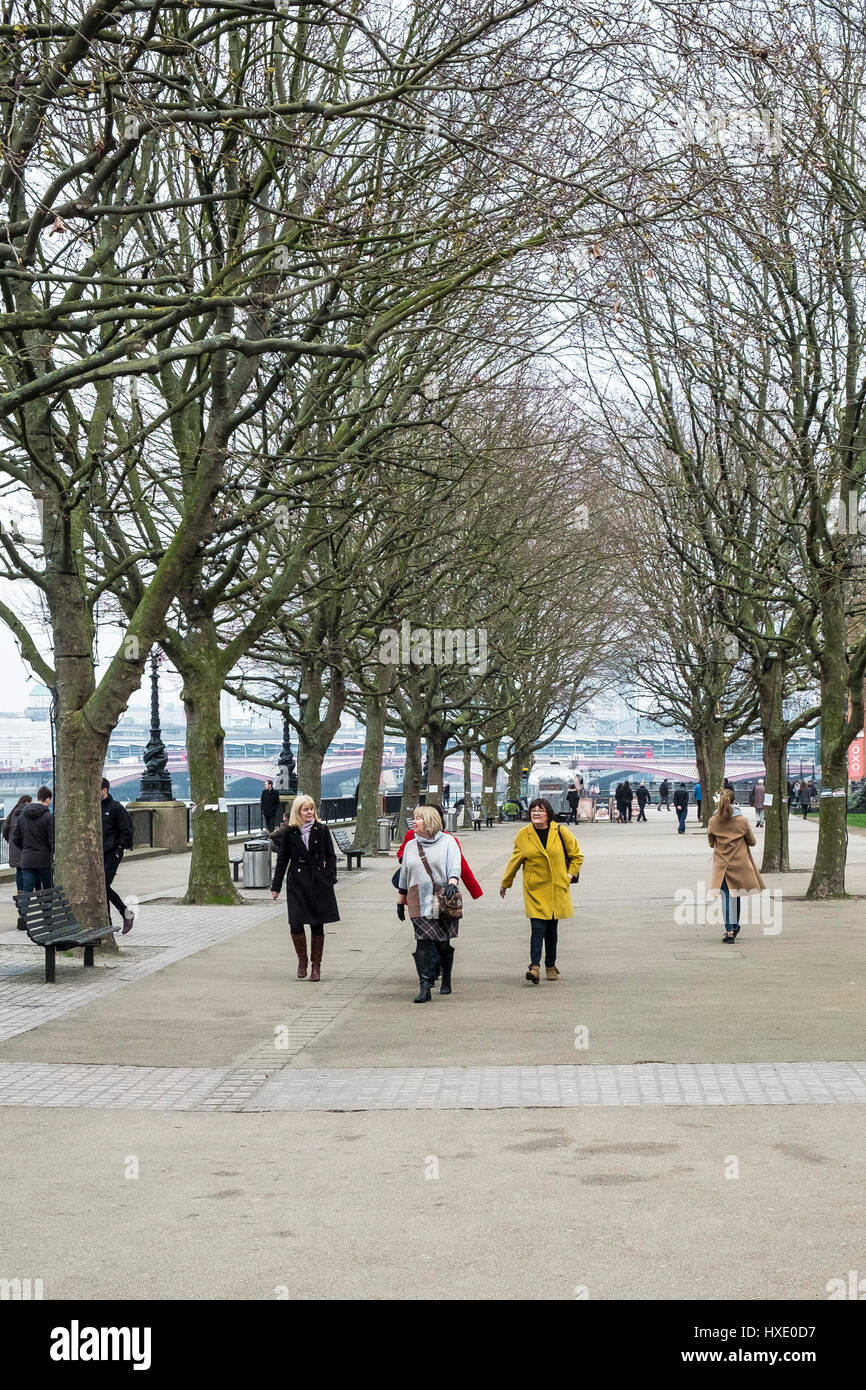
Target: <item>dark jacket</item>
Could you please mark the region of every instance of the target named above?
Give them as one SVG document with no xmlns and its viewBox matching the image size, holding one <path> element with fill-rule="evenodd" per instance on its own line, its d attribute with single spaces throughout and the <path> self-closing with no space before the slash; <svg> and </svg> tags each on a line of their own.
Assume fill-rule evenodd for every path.
<svg viewBox="0 0 866 1390">
<path fill-rule="evenodd" d="M 639 786 L 637 790 L 636 795 L 639 805 L 642 807 L 651 801 L 651 795 L 648 789 L 644 786 Z"/>
<path fill-rule="evenodd" d="M 276 788 L 266 789 L 262 791 L 260 800 L 262 812 L 265 817 L 274 816 L 280 807 L 280 795 Z"/>
<path fill-rule="evenodd" d="M 17 817 L 12 833 L 12 841 L 21 851 L 21 867 L 26 869 L 35 868 L 47 868 L 51 866 L 54 847 L 54 819 L 49 806 L 39 802 L 32 802 L 25 806 Z"/>
<path fill-rule="evenodd" d="M 673 800 L 674 806 L 677 810 L 688 807 L 689 797 L 687 789 L 683 788 L 675 791 Z"/>
<path fill-rule="evenodd" d="M 660 784 L 659 791 L 660 798 L 666 798 L 669 794 L 669 784 L 667 780 L 665 780 Z"/>
<path fill-rule="evenodd" d="M 318 821 L 313 823 L 309 844 L 309 850 L 305 849 L 300 828 L 288 826 L 282 833 L 278 842 L 278 854 L 271 888 L 273 892 L 279 892 L 285 875 L 289 923 L 315 924 L 340 921 L 334 889 L 337 878 L 337 860 L 330 832 L 324 824 Z"/>
<path fill-rule="evenodd" d="M 131 819 L 124 806 L 107 793 L 105 798 L 101 801 L 101 810 L 103 854 L 117 853 L 133 847 L 133 829 Z"/>
<path fill-rule="evenodd" d="M 797 792 L 797 800 L 801 806 L 808 806 L 811 800 L 811 796 L 807 785 L 802 785 Z"/>
<path fill-rule="evenodd" d="M 5 819 L 3 829 L 3 836 L 9 845 L 9 866 L 16 869 L 21 867 L 21 848 L 12 841 L 12 831 L 24 806 L 14 808 Z"/>
</svg>

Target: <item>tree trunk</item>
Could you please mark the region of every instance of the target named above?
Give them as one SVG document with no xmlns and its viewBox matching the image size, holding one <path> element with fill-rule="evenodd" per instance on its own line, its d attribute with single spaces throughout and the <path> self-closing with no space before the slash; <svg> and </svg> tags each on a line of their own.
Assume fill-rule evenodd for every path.
<svg viewBox="0 0 866 1390">
<path fill-rule="evenodd" d="M 441 802 L 444 784 L 444 760 L 448 737 L 440 725 L 428 725 L 426 732 L 426 744 L 428 764 L 427 791 L 427 801 Z"/>
<path fill-rule="evenodd" d="M 322 747 L 319 739 L 305 731 L 299 731 L 297 769 L 299 794 L 311 796 L 318 807 L 321 800 L 321 785 L 322 769 L 326 748 Z"/>
<path fill-rule="evenodd" d="M 422 765 L 420 729 L 415 728 L 405 728 L 406 750 L 400 816 L 400 827 L 404 827 L 405 823 L 418 803 L 421 785 Z"/>
<path fill-rule="evenodd" d="M 386 697 L 384 693 L 389 686 L 392 667 L 384 665 L 380 668 L 379 683 L 379 693 L 367 695 L 365 699 L 365 741 L 359 780 L 359 800 L 354 842 L 354 847 L 369 855 L 378 853 L 377 832 L 377 820 L 381 812 L 378 792 L 381 779 L 386 717 Z"/>
<path fill-rule="evenodd" d="M 711 816 L 715 811 L 718 797 L 722 789 L 724 780 L 725 754 L 725 743 L 723 727 L 718 721 L 712 720 L 705 727 L 697 732 L 694 738 L 699 779 L 702 791 L 701 814 L 701 824 L 706 827 Z"/>
<path fill-rule="evenodd" d="M 767 793 L 772 797 L 772 803 L 765 809 L 765 821 L 762 872 L 786 872 L 790 870 L 789 851 L 789 823 L 787 809 L 787 753 L 788 736 L 783 710 L 784 663 L 776 658 L 769 660 L 758 674 L 757 679 Z"/>
<path fill-rule="evenodd" d="M 200 660 L 195 670 L 189 667 L 182 673 L 184 682 L 181 694 L 186 713 L 186 740 L 191 800 L 196 804 L 192 816 L 192 850 L 187 892 L 183 901 L 187 904 L 235 904 L 243 901 L 232 881 L 227 834 L 227 813 L 204 809 L 225 795 L 224 772 L 224 733 L 220 718 L 221 679 L 214 678 L 211 666 Z"/>
<path fill-rule="evenodd" d="M 54 790 L 55 810 L 61 808 L 55 823 L 56 833 L 54 882 L 63 888 L 75 917 L 81 927 L 92 929 L 106 926 L 109 920 L 105 885 L 100 802 L 100 786 L 109 737 L 96 734 L 87 724 L 80 710 L 69 710 L 58 718 L 56 738 L 56 781 Z M 99 948 L 109 953 L 118 952 L 114 936 L 103 939 Z"/>
<path fill-rule="evenodd" d="M 472 829 L 472 796 L 471 773 L 471 748 L 464 745 L 463 754 L 463 791 L 464 803 L 462 821 L 463 828 Z"/>
<path fill-rule="evenodd" d="M 824 641 L 821 682 L 821 788 L 838 794 L 820 798 L 818 843 L 812 876 L 806 895 L 811 900 L 845 896 L 845 877 L 847 838 L 847 808 L 844 794 L 847 784 L 847 746 L 845 730 L 847 712 L 848 674 L 845 658 L 845 630 L 844 605 L 834 593 L 825 606 L 822 626 Z"/>
<path fill-rule="evenodd" d="M 508 792 L 508 800 L 518 801 L 521 794 L 523 771 L 524 766 L 531 769 L 531 755 L 525 754 L 520 750 L 516 750 L 509 769 Z"/>
<path fill-rule="evenodd" d="M 492 741 L 484 745 L 482 752 L 482 806 L 485 815 L 491 815 L 495 817 L 498 813 L 498 806 L 496 788 L 499 764 L 498 759 L 498 741 Z M 486 787 L 492 787 L 493 791 L 487 792 Z"/>
</svg>

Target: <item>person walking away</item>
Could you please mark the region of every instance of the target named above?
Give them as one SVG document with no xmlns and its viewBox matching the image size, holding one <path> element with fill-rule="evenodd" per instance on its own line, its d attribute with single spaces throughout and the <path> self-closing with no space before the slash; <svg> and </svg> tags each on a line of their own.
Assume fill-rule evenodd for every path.
<svg viewBox="0 0 866 1390">
<path fill-rule="evenodd" d="M 270 895 L 277 901 L 285 876 L 287 908 L 291 937 L 298 959 L 297 979 L 305 979 L 310 964 L 310 982 L 320 982 L 324 940 L 324 924 L 340 921 L 334 887 L 337 881 L 337 859 L 330 830 L 318 817 L 316 804 L 312 797 L 302 794 L 295 797 L 287 825 L 279 837 L 277 857 Z M 310 951 L 308 959 L 305 926 L 310 923 Z"/>
<path fill-rule="evenodd" d="M 544 947 L 546 978 L 554 982 L 561 974 L 556 966 L 559 922 L 575 915 L 569 886 L 578 880 L 584 857 L 576 838 L 566 827 L 556 824 L 551 802 L 537 797 L 530 804 L 530 824 L 519 831 L 500 885 L 500 896 L 504 899 L 518 871 L 522 868 L 524 907 L 531 926 L 530 963 L 524 978 L 536 986 L 540 980 L 541 952 Z"/>
<path fill-rule="evenodd" d="M 16 887 L 19 892 L 23 890 L 23 871 L 21 867 L 21 858 L 22 850 L 12 841 L 11 836 L 17 818 L 24 806 L 32 803 L 33 798 L 26 794 L 21 796 L 4 821 L 2 834 L 9 847 L 9 866 L 16 870 Z M 26 920 L 18 910 L 17 930 L 26 930 Z"/>
<path fill-rule="evenodd" d="M 459 918 L 447 915 L 447 903 L 457 898 L 461 859 L 461 851 L 454 836 L 443 831 L 440 813 L 433 805 L 416 807 L 413 816 L 414 836 L 405 846 L 399 872 L 397 914 L 399 921 L 405 921 L 407 908 L 414 931 L 416 950 L 413 954 L 419 981 L 419 990 L 414 1003 L 430 1002 L 432 988 L 435 982 L 437 958 L 441 969 L 440 995 L 452 994 L 452 976 L 455 951 L 452 942 L 458 936 Z M 444 889 L 445 905 L 441 909 L 433 886 Z"/>
<path fill-rule="evenodd" d="M 807 819 L 810 807 L 811 799 L 808 786 L 805 780 L 801 780 L 799 786 L 797 794 L 797 799 L 803 813 L 803 818 Z"/>
<path fill-rule="evenodd" d="M 796 793 L 794 783 L 789 779 L 787 782 L 787 803 L 789 817 L 795 799 Z"/>
<path fill-rule="evenodd" d="M 674 794 L 674 808 L 676 812 L 678 820 L 678 833 L 684 835 L 689 801 L 685 783 L 680 783 L 679 787 Z"/>
<path fill-rule="evenodd" d="M 450 800 L 451 792 L 450 783 L 446 783 L 443 788 L 443 807 L 446 808 L 450 805 Z M 443 824 L 444 826 L 444 819 Z"/>
<path fill-rule="evenodd" d="M 269 834 L 274 831 L 280 806 L 280 794 L 274 787 L 272 779 L 267 779 L 260 797 L 261 811 L 266 829 Z"/>
<path fill-rule="evenodd" d="M 54 848 L 54 819 L 50 809 L 52 792 L 45 786 L 38 789 L 36 802 L 25 806 L 21 809 L 12 832 L 12 842 L 21 850 L 22 892 L 28 892 L 52 887 L 52 864 Z"/>
<path fill-rule="evenodd" d="M 747 819 L 733 800 L 734 794 L 729 790 L 723 790 L 720 796 L 718 809 L 709 822 L 707 829 L 708 842 L 713 851 L 713 866 L 711 888 L 721 892 L 724 906 L 725 928 L 724 943 L 729 944 L 736 940 L 739 931 L 741 894 L 764 891 L 765 885 L 750 853 L 750 848 L 757 844 Z"/>
<path fill-rule="evenodd" d="M 626 795 L 624 789 L 624 784 L 621 783 L 617 785 L 614 793 L 618 820 L 620 824 L 626 823 Z"/>
<path fill-rule="evenodd" d="M 763 779 L 760 778 L 754 789 L 751 799 L 756 813 L 756 828 L 764 828 L 764 816 L 766 791 Z"/>
<path fill-rule="evenodd" d="M 694 786 L 693 792 L 696 805 L 696 815 L 699 823 L 701 819 L 702 797 L 702 789 L 700 783 L 696 783 Z"/>
<path fill-rule="evenodd" d="M 581 793 L 574 782 L 567 791 L 566 795 L 566 799 L 570 809 L 569 822 L 577 824 L 579 802 Z"/>
<path fill-rule="evenodd" d="M 660 812 L 663 806 L 669 813 L 670 809 L 669 799 L 670 791 L 670 786 L 668 780 L 664 779 L 660 785 L 659 790 L 659 798 L 658 811 Z"/>
<path fill-rule="evenodd" d="M 638 822 L 647 820 L 645 813 L 646 806 L 651 800 L 651 796 L 647 787 L 642 783 L 637 789 L 636 793 L 639 809 Z"/>
<path fill-rule="evenodd" d="M 110 925 L 112 905 L 120 912 L 122 919 L 121 934 L 126 934 L 132 929 L 134 917 L 118 894 L 111 886 L 126 849 L 131 849 L 133 844 L 133 829 L 131 820 L 125 807 L 110 795 L 110 783 L 104 777 L 101 782 L 101 814 L 104 868 Z"/>
<path fill-rule="evenodd" d="M 623 795 L 625 802 L 627 823 L 631 823 L 633 814 L 633 801 L 634 793 L 629 781 L 627 779 L 623 785 Z"/>
</svg>

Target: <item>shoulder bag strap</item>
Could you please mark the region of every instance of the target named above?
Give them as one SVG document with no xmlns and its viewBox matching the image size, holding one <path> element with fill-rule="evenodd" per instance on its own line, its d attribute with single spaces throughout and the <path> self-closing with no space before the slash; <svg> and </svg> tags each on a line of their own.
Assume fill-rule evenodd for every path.
<svg viewBox="0 0 866 1390">
<path fill-rule="evenodd" d="M 570 855 L 565 842 L 561 825 L 557 825 L 559 838 L 562 845 L 565 861 L 566 871 L 570 874 Z"/>
<path fill-rule="evenodd" d="M 417 838 L 416 836 L 414 842 L 416 844 L 421 860 L 435 888 L 435 881 L 423 848 Z"/>
</svg>

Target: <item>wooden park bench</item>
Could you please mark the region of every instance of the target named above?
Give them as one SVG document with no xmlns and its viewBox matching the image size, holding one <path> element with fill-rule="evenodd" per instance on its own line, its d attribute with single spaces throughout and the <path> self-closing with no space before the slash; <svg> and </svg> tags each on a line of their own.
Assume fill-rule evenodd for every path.
<svg viewBox="0 0 866 1390">
<path fill-rule="evenodd" d="M 114 933 L 112 926 L 96 929 L 87 929 L 79 927 L 61 887 L 52 888 L 18 893 L 14 898 L 21 916 L 26 922 L 26 930 L 30 939 L 45 950 L 45 983 L 55 983 L 56 948 L 84 947 L 84 967 L 94 966 L 94 946 L 97 941 Z"/>
<path fill-rule="evenodd" d="M 353 857 L 357 859 L 358 867 L 361 867 L 362 855 L 362 851 L 353 848 L 346 832 L 342 830 L 334 829 L 331 833 L 338 850 L 346 856 L 348 869 L 352 870 L 352 861 Z"/>
</svg>

